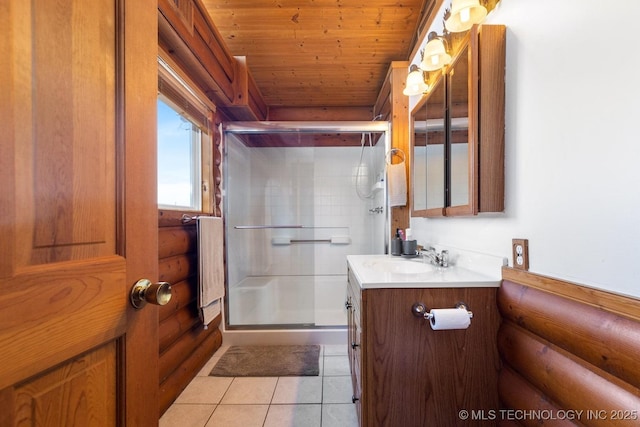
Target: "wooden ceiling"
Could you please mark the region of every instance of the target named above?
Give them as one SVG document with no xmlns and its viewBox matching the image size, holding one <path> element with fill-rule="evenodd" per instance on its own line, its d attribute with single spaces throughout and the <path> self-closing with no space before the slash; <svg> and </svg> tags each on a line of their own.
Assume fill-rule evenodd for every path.
<svg viewBox="0 0 640 427">
<path fill-rule="evenodd" d="M 249 69 L 268 107 L 372 107 L 375 103 L 391 62 L 408 60 L 417 37 L 438 0 L 201 0 L 233 56 L 246 56 Z"/>
</svg>

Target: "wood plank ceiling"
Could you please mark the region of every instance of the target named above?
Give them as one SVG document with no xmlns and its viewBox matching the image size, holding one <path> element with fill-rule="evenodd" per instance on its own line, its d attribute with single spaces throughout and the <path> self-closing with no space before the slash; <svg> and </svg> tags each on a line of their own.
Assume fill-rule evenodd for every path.
<svg viewBox="0 0 640 427">
<path fill-rule="evenodd" d="M 380 89 L 392 61 L 409 59 L 416 37 L 437 0 L 201 0 L 232 54 L 236 56 L 246 56 L 249 69 L 269 107 L 319 108 L 344 107 L 372 107 L 375 103 Z"/>
</svg>

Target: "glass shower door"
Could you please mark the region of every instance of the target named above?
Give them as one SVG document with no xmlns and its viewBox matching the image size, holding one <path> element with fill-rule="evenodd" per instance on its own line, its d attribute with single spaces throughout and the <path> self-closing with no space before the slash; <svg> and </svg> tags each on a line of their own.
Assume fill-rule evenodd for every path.
<svg viewBox="0 0 640 427">
<path fill-rule="evenodd" d="M 225 132 L 225 168 L 224 197 L 227 258 L 227 282 L 226 313 L 227 327 L 235 328 L 308 328 L 345 326 L 346 255 L 360 253 L 383 253 L 385 246 L 374 244 L 372 229 L 385 213 L 374 208 L 384 203 L 379 200 L 362 200 L 356 196 L 355 181 L 361 146 L 317 146 L 304 140 L 313 136 L 297 134 L 288 142 L 273 144 L 273 135 L 247 135 Z M 376 152 L 379 164 L 371 164 L 371 170 L 384 168 L 385 138 L 377 138 L 382 141 L 379 147 L 366 147 Z"/>
</svg>

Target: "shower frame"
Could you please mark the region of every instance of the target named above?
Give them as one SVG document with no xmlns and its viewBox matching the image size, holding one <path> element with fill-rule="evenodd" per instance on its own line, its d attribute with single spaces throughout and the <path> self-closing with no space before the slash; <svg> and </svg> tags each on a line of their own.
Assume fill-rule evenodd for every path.
<svg viewBox="0 0 640 427">
<path fill-rule="evenodd" d="M 382 134 L 385 156 L 391 147 L 391 124 L 386 121 L 260 121 L 235 121 L 220 123 L 220 128 L 223 144 L 224 165 L 226 166 L 227 151 L 226 140 L 228 134 L 246 135 L 251 134 L 338 134 L 351 133 L 355 134 L 370 133 L 377 133 Z M 225 285 L 224 324 L 224 331 L 261 331 L 277 329 L 283 331 L 294 331 L 298 328 L 287 325 L 229 325 L 229 292 L 228 288 L 229 266 L 225 263 L 225 275 L 227 279 Z M 385 232 L 383 233 L 385 252 L 387 252 L 388 245 L 390 221 L 388 209 L 384 209 L 384 216 Z M 228 171 L 225 166 L 223 173 L 223 198 L 224 214 L 227 214 L 226 189 L 226 183 L 228 179 Z M 320 330 L 333 328 L 321 326 Z"/>
</svg>

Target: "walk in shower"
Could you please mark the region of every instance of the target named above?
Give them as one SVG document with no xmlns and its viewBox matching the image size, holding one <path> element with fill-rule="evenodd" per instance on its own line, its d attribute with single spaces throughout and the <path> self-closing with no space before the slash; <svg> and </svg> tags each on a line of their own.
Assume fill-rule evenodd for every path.
<svg viewBox="0 0 640 427">
<path fill-rule="evenodd" d="M 389 126 L 387 122 L 330 122 L 326 123 L 274 122 L 235 122 L 223 125 L 224 173 L 224 207 L 225 211 L 227 286 L 225 312 L 225 329 L 304 329 L 341 328 L 346 325 L 346 310 L 344 306 L 347 282 L 346 255 L 384 253 L 388 226 L 384 164 L 388 145 Z"/>
</svg>

